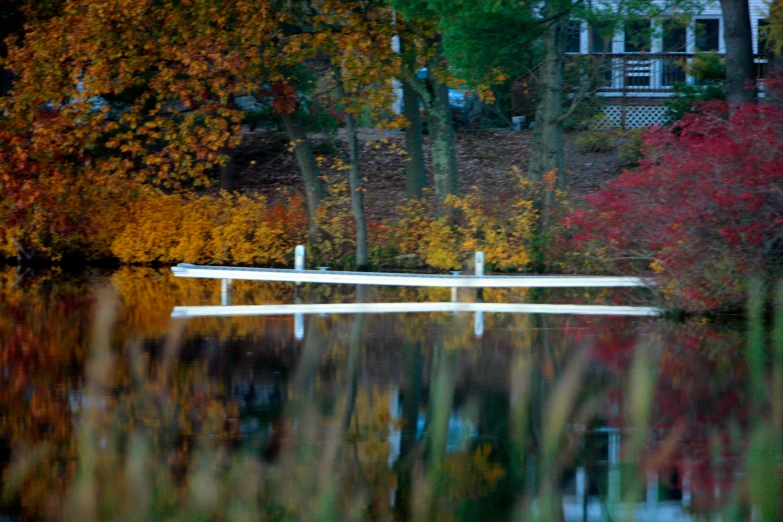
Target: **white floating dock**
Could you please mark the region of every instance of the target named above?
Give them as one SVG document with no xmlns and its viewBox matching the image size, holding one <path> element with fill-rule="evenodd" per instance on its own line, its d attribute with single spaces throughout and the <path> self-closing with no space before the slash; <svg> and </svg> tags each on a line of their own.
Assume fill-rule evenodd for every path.
<svg viewBox="0 0 783 522">
<path fill-rule="evenodd" d="M 171 316 L 178 318 L 226 316 L 258 316 L 304 314 L 374 314 L 391 313 L 484 312 L 507 313 L 547 314 L 605 315 L 654 317 L 661 315 L 662 309 L 650 307 L 586 305 L 480 303 L 450 302 L 397 302 L 395 303 L 360 303 L 326 304 L 264 305 L 229 306 L 180 306 L 173 309 Z"/>
<path fill-rule="evenodd" d="M 654 281 L 635 277 L 589 276 L 497 276 L 409 274 L 329 271 L 207 266 L 188 264 L 180 264 L 171 268 L 176 277 L 208 278 L 215 279 L 272 281 L 283 282 L 402 286 L 469 288 L 554 288 L 597 287 L 647 287 L 654 286 Z"/>
</svg>

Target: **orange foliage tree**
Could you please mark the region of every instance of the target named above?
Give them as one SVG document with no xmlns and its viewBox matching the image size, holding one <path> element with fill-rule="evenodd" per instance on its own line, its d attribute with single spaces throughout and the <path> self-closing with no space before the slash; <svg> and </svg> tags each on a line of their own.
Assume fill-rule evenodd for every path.
<svg viewBox="0 0 783 522">
<path fill-rule="evenodd" d="M 285 66 L 300 60 L 296 47 L 280 52 L 281 27 L 287 16 L 276 11 L 271 3 L 248 0 L 226 0 L 206 2 L 111 0 L 66 2 L 58 16 L 30 25 L 23 44 L 11 44 L 5 66 L 17 76 L 11 95 L 0 100 L 4 131 L 0 132 L 0 183 L 3 189 L 2 210 L 3 223 L 21 255 L 30 256 L 52 249 L 60 238 L 84 229 L 85 204 L 130 195 L 142 183 L 169 189 L 207 185 L 209 171 L 227 160 L 224 151 L 237 145 L 243 112 L 236 106 L 235 97 L 263 91 L 263 87 L 287 82 Z"/>
</svg>

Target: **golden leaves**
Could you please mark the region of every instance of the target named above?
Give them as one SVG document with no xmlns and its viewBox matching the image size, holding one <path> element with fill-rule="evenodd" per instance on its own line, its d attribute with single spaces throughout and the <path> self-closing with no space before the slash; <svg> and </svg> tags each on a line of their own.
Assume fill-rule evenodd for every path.
<svg viewBox="0 0 783 522">
<path fill-rule="evenodd" d="M 241 195 L 236 196 L 225 193 L 215 197 L 209 196 L 200 197 L 163 194 L 155 191 L 145 191 L 140 197 L 129 203 L 123 229 L 111 243 L 111 252 L 124 262 L 216 262 L 227 264 L 280 265 L 286 262 L 294 245 L 290 243 L 291 238 L 285 236 L 281 223 L 270 213 L 265 198 Z"/>
</svg>

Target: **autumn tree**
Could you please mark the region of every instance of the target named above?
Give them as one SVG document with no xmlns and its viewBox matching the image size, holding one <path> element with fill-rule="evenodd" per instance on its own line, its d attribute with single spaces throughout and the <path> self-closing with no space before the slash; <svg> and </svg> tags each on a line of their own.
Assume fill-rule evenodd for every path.
<svg viewBox="0 0 783 522">
<path fill-rule="evenodd" d="M 390 83 L 399 70 L 399 59 L 391 46 L 394 30 L 392 11 L 384 2 L 350 2 L 325 0 L 318 5 L 319 23 L 322 32 L 315 40 L 316 45 L 330 55 L 332 80 L 336 83 L 337 103 L 344 113 L 346 134 L 349 153 L 347 166 L 352 210 L 356 226 L 356 269 L 366 270 L 369 264 L 367 226 L 364 210 L 364 177 L 361 172 L 357 117 L 366 112 L 377 122 L 392 104 L 393 96 Z"/>
<path fill-rule="evenodd" d="M 151 184 L 169 189 L 206 185 L 213 170 L 227 161 L 226 151 L 238 145 L 243 112 L 236 106 L 235 98 L 252 94 L 273 99 L 271 103 L 284 120 L 291 119 L 299 97 L 289 83 L 289 70 L 308 55 L 299 45 L 290 45 L 284 29 L 295 13 L 274 10 L 273 3 L 242 0 L 202 2 L 103 0 L 67 2 L 58 16 L 31 25 L 23 43 L 11 45 L 6 65 L 17 77 L 13 97 L 3 99 L 1 109 L 8 118 L 0 139 L 5 206 L 11 221 L 22 227 L 31 224 L 30 213 L 37 208 L 56 208 L 60 194 L 101 191 L 109 198 L 114 191 L 127 191 L 130 185 Z M 78 226 L 78 210 L 68 220 L 60 212 L 46 225 L 59 229 Z M 319 194 L 317 182 L 306 184 L 312 217 L 315 213 Z"/>
<path fill-rule="evenodd" d="M 567 174 L 564 168 L 563 125 L 589 91 L 589 85 L 595 81 L 589 74 L 581 78 L 582 84 L 569 93 L 564 82 L 565 50 L 569 17 L 591 21 L 598 20 L 612 28 L 619 27 L 635 19 L 655 19 L 668 10 L 695 11 L 701 6 L 700 0 L 677 0 L 668 5 L 645 0 L 634 0 L 609 6 L 569 0 L 548 0 L 539 12 L 537 20 L 540 27 L 543 52 L 537 81 L 539 98 L 536 113 L 533 149 L 528 168 L 530 178 L 541 181 L 547 173 L 554 173 L 555 188 L 565 190 L 568 186 Z M 542 232 L 548 228 L 553 207 L 552 191 L 544 191 L 542 200 L 537 202 L 541 215 Z"/>
<path fill-rule="evenodd" d="M 272 91 L 277 104 L 277 112 L 292 146 L 303 180 L 309 215 L 309 239 L 314 242 L 318 236 L 317 217 L 318 208 L 325 197 L 325 191 L 313 150 L 312 144 L 308 136 L 306 128 L 303 124 L 300 116 L 301 106 L 300 96 L 290 84 L 283 82 L 272 86 Z"/>
<path fill-rule="evenodd" d="M 51 18 L 57 14 L 63 2 L 62 0 L 0 0 L 0 96 L 8 94 L 12 81 L 12 73 L 6 70 L 3 63 L 8 53 L 8 40 L 19 40 L 24 38 L 25 28 L 31 24 Z"/>
<path fill-rule="evenodd" d="M 646 156 L 638 168 L 624 173 L 612 184 L 587 198 L 588 207 L 569 218 L 579 231 L 578 242 L 603 249 L 603 255 L 625 269 L 654 275 L 661 293 L 675 308 L 698 311 L 732 308 L 742 306 L 747 279 L 758 274 L 771 280 L 783 264 L 783 243 L 780 232 L 783 221 L 781 194 L 783 174 L 779 166 L 783 153 L 783 113 L 778 106 L 749 104 L 729 115 L 729 106 L 724 102 L 712 102 L 697 113 L 687 115 L 675 127 L 652 130 L 645 139 Z"/>
</svg>

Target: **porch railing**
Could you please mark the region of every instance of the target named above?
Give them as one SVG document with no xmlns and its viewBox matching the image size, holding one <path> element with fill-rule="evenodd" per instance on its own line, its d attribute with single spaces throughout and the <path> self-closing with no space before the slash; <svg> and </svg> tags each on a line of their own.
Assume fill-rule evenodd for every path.
<svg viewBox="0 0 783 522">
<path fill-rule="evenodd" d="M 595 91 L 602 97 L 668 97 L 677 83 L 698 83 L 695 79 L 686 74 L 687 65 L 695 58 L 696 54 L 686 53 L 613 53 L 611 54 L 593 55 L 571 54 L 567 55 L 567 62 L 570 66 L 572 87 L 575 91 L 582 87 L 584 82 L 591 82 L 591 90 Z M 763 80 L 766 74 L 767 62 L 765 56 L 757 55 L 755 59 L 757 80 L 759 91 L 763 93 Z"/>
</svg>

